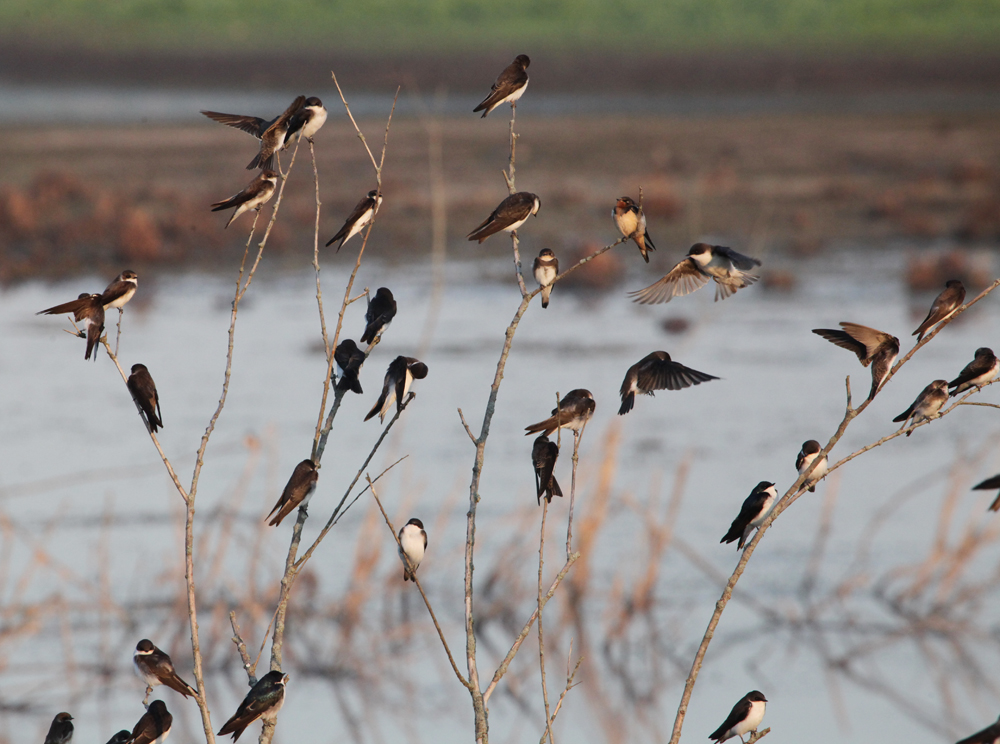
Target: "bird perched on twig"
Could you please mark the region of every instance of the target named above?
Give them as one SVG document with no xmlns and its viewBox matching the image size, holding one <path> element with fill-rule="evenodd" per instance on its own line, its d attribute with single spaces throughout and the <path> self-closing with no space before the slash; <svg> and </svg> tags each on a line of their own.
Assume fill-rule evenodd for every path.
<svg viewBox="0 0 1000 744">
<path fill-rule="evenodd" d="M 813 329 L 812 332 L 843 348 L 855 353 L 864 367 L 872 366 L 872 385 L 868 400 L 873 399 L 891 370 L 892 365 L 899 352 L 899 341 L 896 337 L 872 328 L 849 322 L 840 322 L 843 330 L 831 329 Z"/>
<path fill-rule="evenodd" d="M 163 744 L 169 735 L 172 725 L 172 717 L 162 700 L 154 700 L 144 714 L 135 725 L 127 744 Z"/>
<path fill-rule="evenodd" d="M 224 229 L 228 228 L 237 217 L 246 212 L 252 210 L 259 212 L 263 205 L 269 201 L 275 193 L 278 176 L 276 171 L 269 169 L 264 169 L 250 182 L 244 190 L 225 200 L 212 204 L 210 210 L 214 212 L 236 207 L 234 212 L 226 224 Z"/>
<path fill-rule="evenodd" d="M 401 528 L 398 535 L 399 539 L 398 553 L 404 567 L 404 581 L 415 581 L 415 573 L 421 562 L 427 546 L 427 535 L 421 520 L 416 518 L 411 518 L 405 526 Z"/>
<path fill-rule="evenodd" d="M 733 521 L 729 530 L 719 543 L 730 543 L 734 541 L 738 541 L 737 549 L 742 549 L 753 530 L 761 525 L 768 515 L 777 496 L 774 484 L 761 480 L 745 500 L 737 517 Z"/>
<path fill-rule="evenodd" d="M 948 382 L 942 379 L 933 381 L 924 388 L 907 410 L 894 418 L 893 422 L 903 422 L 901 429 L 925 421 L 929 421 L 937 417 L 940 410 L 949 398 L 947 390 Z M 908 437 L 913 433 L 911 429 L 906 435 Z"/>
<path fill-rule="evenodd" d="M 567 428 L 578 434 L 595 411 L 596 404 L 590 391 L 585 389 L 575 389 L 567 393 L 560 402 L 558 407 L 552 410 L 552 416 L 541 422 L 526 427 L 526 436 L 541 432 L 548 436 L 560 428 Z"/>
<path fill-rule="evenodd" d="M 397 311 L 397 304 L 389 288 L 382 287 L 377 290 L 374 298 L 371 298 L 368 304 L 365 317 L 366 326 L 361 338 L 361 344 L 370 344 L 380 337 L 382 333 L 392 321 Z"/>
<path fill-rule="evenodd" d="M 149 639 L 142 639 L 137 645 L 133 657 L 134 671 L 147 684 L 146 695 L 143 704 L 145 705 L 154 687 L 161 685 L 167 686 L 186 697 L 196 697 L 197 693 L 191 686 L 182 680 L 176 672 L 171 659 L 167 654 L 157 647 Z"/>
<path fill-rule="evenodd" d="M 473 230 L 466 238 L 471 241 L 476 239 L 480 244 L 493 234 L 501 231 L 514 232 L 532 215 L 536 215 L 540 207 L 540 200 L 537 195 L 527 192 L 517 192 L 504 199 L 483 223 Z"/>
<path fill-rule="evenodd" d="M 554 467 L 559 454 L 559 448 L 557 443 L 550 441 L 546 434 L 541 434 L 534 442 L 532 448 L 532 461 L 536 484 L 537 502 L 540 506 L 541 499 L 544 494 L 547 502 L 551 502 L 553 496 L 564 496 L 554 474 Z"/>
<path fill-rule="evenodd" d="M 402 410 L 402 406 L 414 379 L 424 379 L 428 372 L 427 365 L 414 358 L 398 356 L 388 367 L 380 397 L 364 419 L 366 421 L 378 414 L 382 423 L 394 401 L 398 412 Z"/>
<path fill-rule="evenodd" d="M 288 676 L 280 671 L 274 670 L 269 672 L 257 682 L 237 708 L 235 713 L 218 732 L 218 736 L 232 734 L 234 741 L 238 740 L 240 736 L 251 723 L 258 719 L 273 722 L 284 703 L 285 692 Z"/>
<path fill-rule="evenodd" d="M 341 391 L 352 391 L 358 394 L 364 394 L 359 378 L 360 369 L 366 360 L 365 352 L 360 349 L 352 339 L 345 339 L 335 348 L 334 359 L 338 368 L 338 380 L 336 390 Z"/>
<path fill-rule="evenodd" d="M 277 511 L 277 515 L 269 522 L 269 526 L 277 526 L 297 507 L 306 508 L 309 500 L 315 491 L 318 479 L 318 472 L 315 462 L 309 458 L 302 461 L 297 465 L 277 502 L 267 517 L 271 517 Z"/>
<path fill-rule="evenodd" d="M 747 273 L 755 266 L 762 265 L 758 259 L 746 256 L 726 247 L 697 243 L 691 247 L 686 257 L 661 279 L 646 288 L 628 293 L 637 302 L 643 304 L 655 304 L 669 302 L 673 297 L 686 295 L 700 288 L 713 279 L 716 283 L 715 300 L 726 299 L 738 290 L 749 286 L 758 280 L 757 276 Z"/>
<path fill-rule="evenodd" d="M 368 192 L 356 205 L 340 229 L 325 245 L 329 246 L 339 240 L 340 242 L 337 248 L 337 253 L 349 239 L 361 232 L 362 229 L 372 221 L 382 203 L 383 198 L 376 188 Z"/>
<path fill-rule="evenodd" d="M 101 301 L 104 309 L 115 308 L 121 313 L 125 304 L 129 302 L 137 290 L 138 276 L 134 270 L 125 270 L 118 275 L 105 289 L 101 296 Z"/>
<path fill-rule="evenodd" d="M 655 390 L 678 390 L 719 378 L 687 367 L 671 360 L 670 355 L 664 351 L 654 351 L 629 368 L 623 381 L 620 391 L 622 402 L 618 415 L 625 415 L 633 408 L 636 393 L 653 396 Z"/>
<path fill-rule="evenodd" d="M 482 119 L 498 106 L 510 101 L 512 108 L 516 107 L 516 103 L 526 90 L 529 80 L 526 70 L 531 61 L 527 55 L 521 54 L 516 57 L 513 62 L 504 69 L 492 85 L 490 94 L 472 111 L 475 113 L 483 110 Z"/>
<path fill-rule="evenodd" d="M 153 433 L 163 426 L 157 390 L 154 382 L 145 365 L 136 363 L 131 368 L 131 373 L 126 383 L 134 401 L 140 410 L 148 430 Z"/>
<path fill-rule="evenodd" d="M 533 274 L 541 289 L 541 305 L 543 309 L 548 307 L 553 283 L 559 272 L 559 263 L 552 250 L 548 248 L 543 248 L 535 259 L 533 265 Z"/>
<path fill-rule="evenodd" d="M 59 712 L 53 719 L 45 739 L 44 744 L 69 744 L 73 737 L 74 727 L 72 723 L 73 717 L 67 712 Z"/>
<path fill-rule="evenodd" d="M 796 458 L 796 470 L 801 475 L 806 473 L 822 449 L 818 441 L 814 440 L 806 440 Z M 806 481 L 809 492 L 815 492 L 815 486 L 818 481 L 825 476 L 828 471 L 828 458 L 824 455 L 820 461 L 810 473 Z"/>
<path fill-rule="evenodd" d="M 709 739 L 721 743 L 734 736 L 738 736 L 742 743 L 744 734 L 756 731 L 762 721 L 765 711 L 767 700 L 761 692 L 754 690 L 745 695 L 733 708 L 729 715 L 720 727 L 710 735 Z"/>
<path fill-rule="evenodd" d="M 647 230 L 645 215 L 640 207 L 628 195 L 619 198 L 612 212 L 616 224 L 624 237 L 634 240 L 645 262 L 649 263 L 648 251 L 656 250 Z"/>
<path fill-rule="evenodd" d="M 936 324 L 945 320 L 956 312 L 963 304 L 966 293 L 964 285 L 960 280 L 948 280 L 945 288 L 935 299 L 925 319 L 911 335 L 916 335 L 918 343 L 922 340 L 927 331 Z"/>
<path fill-rule="evenodd" d="M 956 396 L 974 387 L 981 387 L 995 378 L 1000 369 L 1000 361 L 989 347 L 981 347 L 975 352 L 973 361 L 964 367 L 958 377 L 947 384 L 951 389 L 950 396 Z"/>
</svg>

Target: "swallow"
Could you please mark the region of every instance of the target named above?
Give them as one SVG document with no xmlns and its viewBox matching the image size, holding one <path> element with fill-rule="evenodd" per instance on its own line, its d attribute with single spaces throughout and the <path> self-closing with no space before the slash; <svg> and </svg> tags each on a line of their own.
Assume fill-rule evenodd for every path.
<svg viewBox="0 0 1000 744">
<path fill-rule="evenodd" d="M 855 353 L 864 367 L 872 366 L 872 385 L 868 400 L 872 400 L 878 392 L 899 352 L 899 341 L 896 337 L 872 328 L 849 322 L 840 322 L 843 330 L 829 329 L 813 329 L 812 332 L 843 348 Z"/>
<path fill-rule="evenodd" d="M 366 326 L 361 339 L 361 344 L 370 344 L 374 342 L 391 322 L 397 311 L 397 304 L 389 288 L 382 287 L 377 290 L 375 297 L 370 300 L 365 314 Z"/>
<path fill-rule="evenodd" d="M 44 314 L 49 315 L 68 313 L 73 313 L 75 322 L 83 322 L 85 326 L 85 331 L 81 331 L 78 335 L 87 339 L 85 360 L 90 360 L 92 352 L 95 362 L 97 358 L 96 350 L 104 330 L 105 312 L 101 299 L 101 295 L 82 293 L 78 299 L 40 311 L 36 315 Z"/>
<path fill-rule="evenodd" d="M 260 169 L 275 170 L 274 156 L 277 151 L 287 146 L 291 136 L 290 127 L 293 117 L 308 103 L 305 96 L 299 95 L 283 113 L 274 119 L 266 121 L 258 117 L 228 114 L 210 111 L 200 111 L 204 115 L 213 120 L 239 129 L 261 140 L 260 151 L 248 165 L 246 170 Z M 302 128 L 301 122 L 297 127 Z"/>
<path fill-rule="evenodd" d="M 416 518 L 411 518 L 405 526 L 401 528 L 398 535 L 399 539 L 398 552 L 404 567 L 404 581 L 415 581 L 415 573 L 421 562 L 427 546 L 427 536 L 422 521 Z"/>
<path fill-rule="evenodd" d="M 427 376 L 428 370 L 427 365 L 411 357 L 398 356 L 388 367 L 380 397 L 364 419 L 366 421 L 378 414 L 382 423 L 394 400 L 398 411 L 400 411 L 414 379 L 423 379 Z"/>
<path fill-rule="evenodd" d="M 527 192 L 519 192 L 509 196 L 500 203 L 487 219 L 467 236 L 467 240 L 477 240 L 480 244 L 493 234 L 501 231 L 514 232 L 532 215 L 536 215 L 540 207 L 540 200 L 537 195 Z"/>
<path fill-rule="evenodd" d="M 287 148 L 293 140 L 293 136 L 306 139 L 311 143 L 315 135 L 326 121 L 329 114 L 318 97 L 310 97 L 305 100 L 304 104 L 292 117 L 289 124 L 284 147 Z"/>
<path fill-rule="evenodd" d="M 516 102 L 523 94 L 528 84 L 529 80 L 526 70 L 530 63 L 529 56 L 521 54 L 516 57 L 513 62 L 504 69 L 493 84 L 490 93 L 473 111 L 475 113 L 483 110 L 482 119 L 498 106 L 510 101 L 512 108 L 516 107 Z"/>
<path fill-rule="evenodd" d="M 894 418 L 892 422 L 903 422 L 901 429 L 925 421 L 929 421 L 938 417 L 940 410 L 949 398 L 947 390 L 948 384 L 946 380 L 935 380 L 926 386 L 907 410 Z M 913 433 L 912 430 L 907 432 L 907 438 Z"/>
<path fill-rule="evenodd" d="M 1000 488 L 1000 474 L 999 474 L 989 478 L 974 486 L 972 490 L 990 490 Z M 997 497 L 992 503 L 989 508 L 989 511 L 1000 511 L 1000 492 Z"/>
<path fill-rule="evenodd" d="M 67 712 L 60 712 L 53 719 L 45 739 L 44 744 L 68 744 L 73 738 L 74 727 L 72 723 L 73 717 Z"/>
<path fill-rule="evenodd" d="M 359 372 L 366 359 L 364 351 L 360 350 L 352 339 L 346 339 L 337 346 L 333 357 L 338 367 L 338 381 L 336 389 L 342 392 L 350 390 L 358 394 L 364 394 L 359 378 Z"/>
<path fill-rule="evenodd" d="M 225 200 L 211 205 L 211 211 L 215 212 L 235 207 L 237 207 L 224 228 L 228 228 L 237 217 L 246 212 L 252 210 L 259 212 L 263 205 L 269 201 L 275 193 L 278 176 L 278 172 L 268 169 L 264 169 L 252 180 L 244 190 Z"/>
<path fill-rule="evenodd" d="M 619 198 L 612 212 L 613 217 L 617 226 L 625 238 L 632 239 L 636 244 L 645 262 L 649 263 L 648 251 L 656 250 L 651 240 L 646 227 L 646 218 L 639 206 L 628 195 Z"/>
<path fill-rule="evenodd" d="M 742 549 L 752 531 L 761 525 L 769 513 L 777 495 L 775 484 L 765 481 L 761 481 L 744 501 L 739 514 L 733 521 L 729 530 L 719 543 L 730 543 L 734 541 L 738 541 L 737 549 Z"/>
<path fill-rule="evenodd" d="M 383 200 L 377 189 L 373 189 L 357 203 L 353 210 L 341 228 L 325 245 L 329 246 L 336 241 L 341 240 L 337 248 L 337 253 L 349 239 L 356 235 L 373 220 Z"/>
<path fill-rule="evenodd" d="M 956 743 L 958 744 L 997 744 L 1000 740 L 1000 718 L 998 721 L 984 729 Z"/>
<path fill-rule="evenodd" d="M 552 410 L 552 416 L 544 421 L 526 427 L 526 436 L 541 432 L 548 436 L 560 428 L 568 428 L 577 435 L 595 411 L 596 404 L 590 391 L 585 389 L 574 389 L 565 395 L 557 408 Z"/>
<path fill-rule="evenodd" d="M 982 347 L 976 350 L 973 361 L 964 367 L 958 377 L 948 383 L 949 388 L 955 388 L 950 392 L 950 396 L 956 396 L 974 387 L 978 388 L 995 378 L 1000 369 L 1000 362 L 989 347 Z"/>
<path fill-rule="evenodd" d="M 284 702 L 285 692 L 288 676 L 280 671 L 274 670 L 269 672 L 257 682 L 237 708 L 235 713 L 218 732 L 218 736 L 232 734 L 235 742 L 240 736 L 249 725 L 259 718 L 268 721 L 274 721 Z"/>
<path fill-rule="evenodd" d="M 966 293 L 963 283 L 959 280 L 949 280 L 946 284 L 946 288 L 936 297 L 925 319 L 911 335 L 917 335 L 919 344 L 925 334 L 932 326 L 945 320 L 955 313 L 963 304 Z"/>
<path fill-rule="evenodd" d="M 533 273 L 536 280 L 541 288 L 542 306 L 543 309 L 548 307 L 553 283 L 559 272 L 559 263 L 552 250 L 547 248 L 543 248 L 533 263 Z"/>
<path fill-rule="evenodd" d="M 128 744 L 162 744 L 168 737 L 171 729 L 173 717 L 168 711 L 162 700 L 154 700 L 132 730 Z"/>
<path fill-rule="evenodd" d="M 822 449 L 817 440 L 806 440 L 797 456 L 795 466 L 800 476 L 806 474 L 815 459 Z M 806 482 L 809 492 L 815 492 L 815 484 L 828 473 L 828 460 L 825 454 L 808 476 Z"/>
<path fill-rule="evenodd" d="M 121 730 L 115 734 L 108 740 L 107 744 L 128 744 L 131 738 L 131 732 L 127 730 Z"/>
<path fill-rule="evenodd" d="M 761 692 L 754 690 L 745 695 L 733 708 L 729 715 L 718 729 L 710 735 L 709 739 L 721 743 L 734 736 L 738 736 L 743 743 L 743 734 L 756 732 L 764 717 L 767 700 Z"/>
<path fill-rule="evenodd" d="M 162 417 L 160 410 L 158 395 L 155 384 L 144 364 L 134 364 L 131 368 L 131 373 L 127 381 L 127 386 L 135 402 L 141 411 L 148 430 L 154 433 L 163 426 Z"/>
<path fill-rule="evenodd" d="M 758 276 L 747 273 L 755 266 L 761 266 L 760 260 L 746 256 L 726 247 L 697 243 L 691 247 L 686 257 L 661 279 L 648 287 L 629 293 L 639 304 L 656 304 L 668 302 L 674 297 L 686 295 L 700 288 L 713 279 L 716 283 L 715 300 L 726 299 L 738 290 L 749 286 L 758 280 Z"/>
<path fill-rule="evenodd" d="M 555 478 L 553 471 L 559 452 L 559 446 L 554 442 L 550 441 L 546 435 L 542 434 L 534 441 L 532 449 L 532 462 L 535 475 L 537 502 L 540 506 L 541 497 L 544 496 L 550 504 L 553 496 L 563 497 L 561 489 Z"/>
<path fill-rule="evenodd" d="M 636 393 L 653 396 L 655 390 L 678 390 L 720 378 L 694 370 L 672 360 L 666 351 L 657 351 L 648 355 L 628 369 L 620 390 L 622 402 L 618 415 L 626 415 L 633 407 Z"/>
<path fill-rule="evenodd" d="M 124 305 L 129 302 L 137 290 L 138 276 L 135 271 L 125 270 L 108 285 L 101 296 L 101 301 L 105 311 L 111 308 L 117 308 L 121 314 Z"/>
<path fill-rule="evenodd" d="M 305 509 L 316 488 L 318 477 L 316 465 L 310 458 L 299 463 L 294 470 L 279 499 L 267 517 L 278 514 L 269 522 L 269 526 L 276 526 L 297 507 Z"/>
<path fill-rule="evenodd" d="M 142 639 L 137 645 L 133 657 L 134 672 L 147 684 L 146 697 L 143 702 L 145 704 L 154 687 L 164 685 L 187 697 L 196 697 L 196 691 L 179 677 L 168 654 L 159 649 L 149 639 Z"/>
</svg>

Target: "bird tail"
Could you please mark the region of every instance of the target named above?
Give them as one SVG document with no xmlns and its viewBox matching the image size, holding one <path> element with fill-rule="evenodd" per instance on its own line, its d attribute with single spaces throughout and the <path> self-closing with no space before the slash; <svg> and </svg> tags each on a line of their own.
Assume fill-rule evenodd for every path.
<svg viewBox="0 0 1000 744">
<path fill-rule="evenodd" d="M 551 503 L 551 498 L 554 496 L 563 497 L 563 493 L 554 475 L 552 475 L 550 479 L 548 491 L 548 499 Z"/>
<path fill-rule="evenodd" d="M 258 152 L 250 163 L 246 167 L 247 170 L 253 170 L 257 169 L 266 170 L 275 170 L 275 153 L 273 152 L 265 159 L 262 160 L 261 155 L 263 153 Z"/>
<path fill-rule="evenodd" d="M 631 391 L 623 397 L 621 406 L 618 412 L 618 415 L 624 415 L 631 411 L 634 405 L 635 393 Z"/>
<path fill-rule="evenodd" d="M 528 426 L 525 430 L 527 435 L 535 434 L 539 432 L 543 432 L 547 435 L 556 429 L 555 417 L 554 416 L 541 422 Z"/>
<path fill-rule="evenodd" d="M 542 300 L 541 304 L 543 309 L 548 307 L 552 287 L 549 285 L 542 288 L 541 293 Z"/>
</svg>

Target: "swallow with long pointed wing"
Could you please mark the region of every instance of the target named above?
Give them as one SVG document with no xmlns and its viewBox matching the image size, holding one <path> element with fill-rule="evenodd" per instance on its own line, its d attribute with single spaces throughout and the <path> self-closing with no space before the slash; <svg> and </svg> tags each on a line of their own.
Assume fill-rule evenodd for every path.
<svg viewBox="0 0 1000 744">
<path fill-rule="evenodd" d="M 325 123 L 328 117 L 328 113 L 319 97 L 307 97 L 303 106 L 295 112 L 290 121 L 284 147 L 287 148 L 296 136 L 312 142 L 315 135 Z"/>
<path fill-rule="evenodd" d="M 640 207 L 628 195 L 619 198 L 612 212 L 613 217 L 617 226 L 625 238 L 632 239 L 637 246 L 645 262 L 649 263 L 648 252 L 656 249 L 648 233 L 645 216 Z"/>
<path fill-rule="evenodd" d="M 404 527 L 400 528 L 398 553 L 404 567 L 404 581 L 415 581 L 415 573 L 421 562 L 427 546 L 427 535 L 422 521 L 416 518 L 411 518 Z"/>
<path fill-rule="evenodd" d="M 163 426 L 157 390 L 154 382 L 145 365 L 141 364 L 134 364 L 131 368 L 131 373 L 127 381 L 127 386 L 135 402 L 139 406 L 148 430 L 154 433 Z"/>
<path fill-rule="evenodd" d="M 359 378 L 359 372 L 366 359 L 365 352 L 360 349 L 352 339 L 345 339 L 335 348 L 334 359 L 338 368 L 338 374 L 337 391 L 352 391 L 358 394 L 364 394 Z"/>
<path fill-rule="evenodd" d="M 100 294 L 81 293 L 78 299 L 40 311 L 36 314 L 52 315 L 66 313 L 73 313 L 75 322 L 84 322 L 85 329 L 79 333 L 79 337 L 86 337 L 87 341 L 85 360 L 90 360 L 92 353 L 95 362 L 97 358 L 96 350 L 104 330 L 105 314 Z"/>
<path fill-rule="evenodd" d="M 742 549 L 751 533 L 762 524 L 768 515 L 777 496 L 775 484 L 761 480 L 745 500 L 738 515 L 725 535 L 719 543 L 730 543 L 738 540 L 737 549 Z"/>
<path fill-rule="evenodd" d="M 964 367 L 958 377 L 947 384 L 951 389 L 950 396 L 956 396 L 974 387 L 980 387 L 995 378 L 1000 369 L 1000 361 L 989 347 L 982 347 L 976 350 L 973 361 Z"/>
<path fill-rule="evenodd" d="M 73 737 L 74 727 L 72 723 L 73 717 L 67 712 L 59 712 L 53 719 L 45 739 L 44 744 L 69 744 Z"/>
<path fill-rule="evenodd" d="M 529 80 L 526 70 L 531 61 L 527 55 L 521 54 L 516 57 L 513 62 L 504 69 L 493 84 L 490 93 L 473 111 L 475 113 L 483 110 L 482 119 L 498 106 L 506 102 L 510 102 L 512 107 L 516 107 L 516 102 L 524 93 L 528 84 Z"/>
<path fill-rule="evenodd" d="M 898 338 L 889 334 L 872 328 L 849 322 L 840 322 L 843 330 L 831 329 L 813 329 L 812 332 L 843 348 L 855 353 L 864 367 L 872 366 L 872 385 L 868 400 L 873 399 L 888 375 L 893 363 L 898 355 L 900 346 Z"/>
<path fill-rule="evenodd" d="M 935 380 L 928 384 L 906 411 L 895 417 L 892 422 L 903 422 L 901 428 L 931 420 L 938 417 L 940 409 L 947 403 L 949 397 L 947 390 L 948 384 L 946 380 Z M 912 430 L 907 432 L 907 438 L 913 433 Z"/>
<path fill-rule="evenodd" d="M 762 264 L 759 260 L 739 253 L 727 247 L 697 243 L 691 247 L 686 257 L 661 279 L 646 288 L 629 293 L 639 304 L 656 304 L 668 302 L 674 297 L 686 295 L 700 288 L 713 279 L 716 283 L 715 300 L 726 299 L 738 290 L 749 286 L 760 278 L 747 272 Z"/>
<path fill-rule="evenodd" d="M 796 470 L 801 475 L 806 474 L 809 470 L 822 448 L 817 440 L 806 440 L 796 458 Z M 815 492 L 818 481 L 828 473 L 828 460 L 825 454 L 809 475 L 806 482 L 809 492 Z"/>
<path fill-rule="evenodd" d="M 154 700 L 144 714 L 136 724 L 131 733 L 128 744 L 161 744 L 168 738 L 172 725 L 172 717 L 162 700 Z"/>
<path fill-rule="evenodd" d="M 240 736 L 251 723 L 259 719 L 273 722 L 284 703 L 285 692 L 288 676 L 280 671 L 275 670 L 269 672 L 258 681 L 240 704 L 236 712 L 218 732 L 218 736 L 232 734 L 234 741 L 238 740 Z"/>
<path fill-rule="evenodd" d="M 215 212 L 235 207 L 237 207 L 224 228 L 228 228 L 236 218 L 247 211 L 254 210 L 259 212 L 263 205 L 269 201 L 275 193 L 278 177 L 278 173 L 269 169 L 264 169 L 252 180 L 244 190 L 227 199 L 211 205 L 211 211 Z"/>
<path fill-rule="evenodd" d="M 533 265 L 533 274 L 541 289 L 541 305 L 543 309 L 548 307 L 553 283 L 559 272 L 559 263 L 552 250 L 548 248 L 543 248 L 535 259 Z"/>
<path fill-rule="evenodd" d="M 137 289 L 138 277 L 136 272 L 131 270 L 125 270 L 108 285 L 100 297 L 105 310 L 116 308 L 121 312 L 124 306 L 134 295 Z"/>
<path fill-rule="evenodd" d="M 308 503 L 316 488 L 318 477 L 318 471 L 314 461 L 308 458 L 299 463 L 294 470 L 279 499 L 267 517 L 278 514 L 269 522 L 269 526 L 277 526 L 297 507 L 306 508 Z"/>
<path fill-rule="evenodd" d="M 361 344 L 370 344 L 380 337 L 385 328 L 391 323 L 397 311 L 397 304 L 391 291 L 385 287 L 381 287 L 370 301 L 367 308 L 365 318 L 366 326 L 361 338 Z"/>
<path fill-rule="evenodd" d="M 284 147 L 289 134 L 289 126 L 293 117 L 306 103 L 306 97 L 300 94 L 283 113 L 262 128 L 265 122 L 257 117 L 223 114 L 218 112 L 202 111 L 203 115 L 221 123 L 238 128 L 260 139 L 260 151 L 247 166 L 247 171 L 259 168 L 266 170 L 276 170 L 275 153 Z"/>
<path fill-rule="evenodd" d="M 514 232 L 531 216 L 537 215 L 540 205 L 540 200 L 537 195 L 527 192 L 518 192 L 505 198 L 483 223 L 473 230 L 466 238 L 471 241 L 476 240 L 481 243 L 494 234 L 501 231 Z"/>
<path fill-rule="evenodd" d="M 534 442 L 532 448 L 532 462 L 535 475 L 537 501 L 539 506 L 543 495 L 549 503 L 555 495 L 562 498 L 563 494 L 553 472 L 555 464 L 559 454 L 559 448 L 557 443 L 550 441 L 546 435 L 542 433 Z"/>
<path fill-rule="evenodd" d="M 427 365 L 414 358 L 398 356 L 388 367 L 380 397 L 364 419 L 366 421 L 378 414 L 380 418 L 380 422 L 384 423 L 384 419 L 394 402 L 398 411 L 402 409 L 402 405 L 408 393 L 414 379 L 423 379 L 427 376 L 428 370 Z"/>
<path fill-rule="evenodd" d="M 973 490 L 990 490 L 1000 488 L 1000 474 L 999 474 L 985 480 L 973 487 Z M 1000 511 L 1000 493 L 998 493 L 997 497 L 992 503 L 989 508 L 990 511 Z"/>
<path fill-rule="evenodd" d="M 925 319 L 911 335 L 916 335 L 918 343 L 922 340 L 923 336 L 935 325 L 945 320 L 955 313 L 963 304 L 966 293 L 964 285 L 960 280 L 948 280 L 945 288 L 935 299 Z"/>
<path fill-rule="evenodd" d="M 372 221 L 382 203 L 383 198 L 377 189 L 373 189 L 358 202 L 340 229 L 325 245 L 329 246 L 339 240 L 340 242 L 337 248 L 338 253 L 345 243 L 360 232 L 367 225 Z"/>
<path fill-rule="evenodd" d="M 627 372 L 620 390 L 622 402 L 618 415 L 625 415 L 633 408 L 636 394 L 654 395 L 654 390 L 678 390 L 719 378 L 687 367 L 671 360 L 670 355 L 664 351 L 657 351 L 648 355 L 631 367 Z"/>
<path fill-rule="evenodd" d="M 164 652 L 147 639 L 142 639 L 137 645 L 133 657 L 134 672 L 147 684 L 146 696 L 144 704 L 155 687 L 161 685 L 167 686 L 186 697 L 196 697 L 197 693 L 190 685 L 182 680 L 176 672 L 169 655 Z"/>
<path fill-rule="evenodd" d="M 560 428 L 568 428 L 576 433 L 580 431 L 593 414 L 596 408 L 596 404 L 590 391 L 585 389 L 573 389 L 565 395 L 557 408 L 552 410 L 552 414 L 548 419 L 526 427 L 526 436 L 541 432 L 548 436 Z"/>
<path fill-rule="evenodd" d="M 745 695 L 733 708 L 729 715 L 720 727 L 710 735 L 709 739 L 721 743 L 734 736 L 738 736 L 742 743 L 744 734 L 755 732 L 761 723 L 764 716 L 767 700 L 761 692 L 754 690 Z"/>
</svg>

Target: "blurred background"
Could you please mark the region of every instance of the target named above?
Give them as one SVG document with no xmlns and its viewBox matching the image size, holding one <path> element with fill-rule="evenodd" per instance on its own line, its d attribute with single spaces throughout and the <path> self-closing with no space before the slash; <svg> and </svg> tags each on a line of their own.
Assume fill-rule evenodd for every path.
<svg viewBox="0 0 1000 744">
<path fill-rule="evenodd" d="M 392 287 L 401 311 L 361 374 L 365 395 L 347 399 L 333 434 L 305 537 L 313 538 L 378 436 L 378 424 L 362 421 L 395 354 L 419 356 L 431 369 L 371 473 L 408 454 L 379 491 L 396 526 L 420 515 L 431 537 L 421 574 L 453 649 L 462 646 L 461 555 L 472 453 L 455 408 L 477 429 L 507 325 L 519 302 L 506 239 L 464 240 L 506 194 L 509 107 L 481 119 L 472 110 L 515 54 L 531 56 L 529 89 L 517 107 L 517 188 L 539 193 L 543 209 L 521 229 L 522 258 L 551 247 L 563 266 L 618 238 L 610 213 L 618 196 L 642 194 L 655 251 L 648 266 L 629 243 L 556 288 L 548 310 L 533 305 L 517 333 L 488 447 L 478 545 L 481 666 L 489 677 L 534 605 L 539 515 L 523 426 L 546 417 L 556 393 L 587 386 L 599 405 L 582 445 L 575 544 L 585 553 L 548 615 L 550 697 L 561 692 L 567 659 L 585 658 L 554 732 L 584 742 L 665 741 L 692 656 L 737 553 L 717 543 L 755 483 L 765 478 L 787 488 L 801 441 L 828 438 L 843 414 L 845 375 L 862 391 L 868 374 L 850 355 L 808 332 L 850 319 L 908 339 L 947 279 L 962 278 L 972 296 L 997 277 L 1000 230 L 1000 2 L 869 0 L 754 2 L 398 0 L 311 2 L 8 0 L 0 6 L 0 120 L 10 147 L 0 177 L 0 308 L 12 327 L 0 361 L 0 743 L 42 738 L 55 712 L 73 711 L 79 740 L 103 741 L 140 718 L 143 688 L 129 666 L 134 643 L 146 636 L 171 653 L 182 677 L 193 684 L 183 588 L 183 511 L 109 359 L 86 365 L 65 321 L 33 313 L 103 287 L 125 267 L 140 273 L 139 292 L 124 312 L 122 366 L 145 362 L 160 389 L 165 425 L 161 441 L 184 480 L 221 388 L 233 281 L 252 218 L 210 213 L 208 206 L 244 188 L 257 142 L 198 114 L 203 109 L 273 118 L 298 94 L 320 96 L 331 116 L 315 139 L 322 247 L 375 179 L 329 74 L 334 71 L 373 150 L 379 146 L 399 86 L 382 183 L 385 196 L 355 289 Z M 772 741 L 951 742 L 991 723 L 1000 711 L 1000 521 L 985 508 L 995 495 L 968 489 L 1000 469 L 1000 430 L 994 408 L 968 407 L 854 461 L 787 512 L 762 544 L 721 623 L 690 709 L 684 740 L 703 740 L 750 688 L 766 692 Z M 253 656 L 267 637 L 291 527 L 266 528 L 262 520 L 312 441 L 325 369 L 312 265 L 316 200 L 308 148 L 302 143 L 261 268 L 240 311 L 232 388 L 201 479 L 196 549 L 208 689 L 217 730 L 247 690 L 227 619 L 236 610 Z M 473 717 L 415 595 L 403 586 L 392 540 L 370 498 L 364 495 L 325 541 L 292 595 L 285 660 L 292 682 L 276 741 L 468 741 Z M 837 458 L 879 438 L 931 378 L 954 378 L 980 345 L 996 347 L 1000 321 L 993 295 L 946 329 L 891 382 L 834 452 Z M 659 279 L 699 239 L 762 258 L 760 283 L 719 304 L 707 289 L 663 306 L 637 307 L 624 294 Z M 491 702 L 491 735 L 502 742 L 543 734 L 536 648 L 528 642 Z M 628 417 L 614 416 L 625 369 L 656 348 L 723 380 L 639 400 Z M 360 244 L 320 251 L 328 322 Z M 158 689 L 176 719 L 171 741 L 199 741 L 195 704 Z M 550 511 L 546 576 L 560 565 L 567 505 Z M 364 302 L 348 307 L 344 335 L 358 338 Z M 556 476 L 569 483 L 568 456 Z"/>
</svg>

